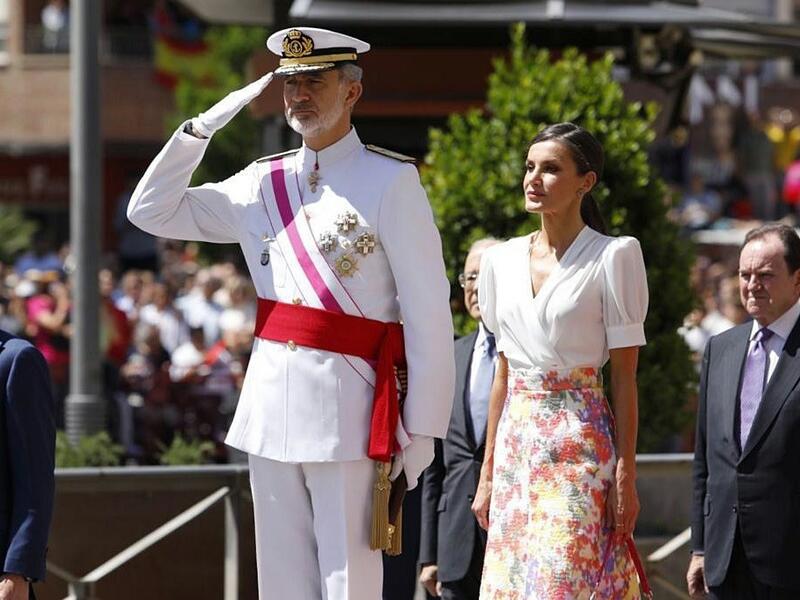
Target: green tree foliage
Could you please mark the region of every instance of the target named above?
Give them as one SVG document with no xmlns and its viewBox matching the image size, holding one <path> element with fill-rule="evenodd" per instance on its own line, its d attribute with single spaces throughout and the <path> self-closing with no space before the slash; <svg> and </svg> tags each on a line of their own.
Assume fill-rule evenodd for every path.
<svg viewBox="0 0 800 600">
<path fill-rule="evenodd" d="M 246 66 L 249 59 L 258 48 L 264 48 L 266 33 L 263 28 L 236 26 L 215 26 L 209 28 L 205 35 L 209 54 L 208 79 L 201 82 L 190 78 L 181 79 L 175 88 L 176 113 L 168 120 L 168 136 L 183 122 L 206 110 L 231 92 L 248 84 Z M 201 163 L 195 171 L 191 181 L 192 185 L 224 180 L 238 172 L 252 160 L 257 149 L 261 129 L 246 108 L 221 130 L 215 133 Z M 234 245 L 200 244 L 200 258 L 206 261 L 238 259 L 240 254 Z"/>
<path fill-rule="evenodd" d="M 29 248 L 31 243 L 31 238 L 37 229 L 36 223 L 26 219 L 21 209 L 17 207 L 5 205 L 0 205 L 0 263 L 11 264 L 18 253 Z"/>
<path fill-rule="evenodd" d="M 486 109 L 450 116 L 446 129 L 430 131 L 430 150 L 422 176 L 441 229 L 449 278 L 454 282 L 472 241 L 488 235 L 504 238 L 525 234 L 538 227 L 538 218 L 523 211 L 522 181 L 525 157 L 531 140 L 544 125 L 570 120 L 593 132 L 605 148 L 606 162 L 604 177 L 594 193 L 612 235 L 632 235 L 640 239 L 647 268 L 650 293 L 650 305 L 646 326 L 648 344 L 641 351 L 639 372 L 640 420 L 640 451 L 653 451 L 670 434 L 678 431 L 690 416 L 685 406 L 695 376 L 688 350 L 676 331 L 693 304 L 688 277 L 692 251 L 679 239 L 677 228 L 665 218 L 669 203 L 664 183 L 652 173 L 645 151 L 654 138 L 652 127 L 657 108 L 625 101 L 621 87 L 612 79 L 612 56 L 591 62 L 572 48 L 555 61 L 547 51 L 529 48 L 522 24 L 513 28 L 509 58 L 496 61 L 489 82 Z M 463 315 L 456 315 L 457 328 L 463 333 L 472 325 Z M 454 286 L 453 297 L 459 298 L 462 291 Z"/>
<path fill-rule="evenodd" d="M 205 35 L 205 40 L 208 44 L 210 81 L 200 82 L 190 79 L 181 79 L 175 89 L 176 114 L 171 118 L 167 128 L 170 135 L 184 121 L 211 107 L 229 93 L 249 83 L 245 72 L 247 62 L 255 50 L 264 46 L 266 37 L 263 28 L 235 26 L 219 26 L 209 28 Z M 226 179 L 240 170 L 251 161 L 258 144 L 260 128 L 245 108 L 229 124 L 215 134 L 202 162 L 194 174 L 192 182 L 196 184 Z"/>
<path fill-rule="evenodd" d="M 162 447 L 163 451 L 159 460 L 162 465 L 174 466 L 185 465 L 199 465 L 207 463 L 214 451 L 214 445 L 211 441 L 187 440 L 176 434 L 169 447 Z"/>
<path fill-rule="evenodd" d="M 55 462 L 57 467 L 62 468 L 93 467 L 118 466 L 124 451 L 121 446 L 114 444 L 107 432 L 102 432 L 89 436 L 82 437 L 76 445 L 72 445 L 63 431 L 58 431 L 56 438 Z"/>
</svg>

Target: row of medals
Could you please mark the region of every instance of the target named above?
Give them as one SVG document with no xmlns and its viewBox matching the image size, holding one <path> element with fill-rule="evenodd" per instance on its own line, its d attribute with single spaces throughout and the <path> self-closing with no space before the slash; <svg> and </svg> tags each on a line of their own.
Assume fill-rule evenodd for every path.
<svg viewBox="0 0 800 600">
<path fill-rule="evenodd" d="M 372 253 L 376 246 L 375 235 L 369 231 L 358 234 L 354 240 L 350 239 L 351 234 L 355 234 L 361 227 L 357 214 L 353 212 L 346 212 L 340 214 L 334 222 L 337 228 L 338 233 L 347 238 L 340 242 L 344 252 L 335 259 L 335 269 L 340 276 L 351 277 L 358 270 L 358 259 L 356 254 L 361 254 L 365 257 Z M 339 235 L 330 231 L 325 231 L 318 237 L 318 243 L 321 250 L 328 255 L 335 251 L 339 245 Z M 275 240 L 266 235 L 261 239 L 265 244 L 261 257 L 261 264 L 266 266 L 270 260 L 268 243 Z M 308 175 L 308 182 L 312 192 L 316 192 L 316 188 L 321 177 L 316 169 Z"/>
<path fill-rule="evenodd" d="M 335 269 L 340 276 L 349 277 L 355 273 L 358 267 L 358 253 L 365 257 L 372 253 L 376 246 L 375 234 L 368 231 L 357 232 L 362 227 L 359 223 L 358 214 L 351 212 L 346 212 L 339 215 L 334 222 L 340 235 L 346 238 L 340 242 L 339 234 L 329 231 L 325 231 L 318 237 L 318 243 L 321 250 L 328 255 L 336 251 L 340 244 L 344 252 L 335 258 Z M 355 239 L 349 239 L 355 234 Z"/>
<path fill-rule="evenodd" d="M 355 253 L 360 253 L 365 257 L 374 251 L 376 244 L 375 235 L 370 232 L 364 232 L 358 235 L 353 242 L 348 238 L 360 228 L 358 216 L 355 212 L 346 212 L 340 214 L 334 222 L 337 227 L 338 233 L 347 238 L 340 243 L 344 252 L 335 259 L 335 267 L 338 274 L 344 277 L 351 277 L 356 271 L 358 267 L 358 260 L 352 249 L 355 248 Z M 326 254 L 331 254 L 339 245 L 339 237 L 331 231 L 325 231 L 318 238 L 319 247 Z M 308 182 L 312 193 L 316 192 L 316 188 L 321 178 L 316 164 L 315 169 L 308 176 Z"/>
<path fill-rule="evenodd" d="M 338 233 L 346 237 L 340 242 L 344 252 L 335 259 L 335 269 L 340 276 L 351 277 L 356 271 L 358 267 L 358 258 L 355 254 L 360 254 L 365 257 L 373 252 L 376 246 L 375 235 L 371 232 L 363 232 L 357 235 L 354 240 L 350 239 L 351 234 L 355 234 L 357 229 L 361 227 L 358 221 L 358 214 L 351 212 L 347 212 L 339 215 L 335 221 Z M 321 250 L 328 255 L 335 251 L 340 244 L 339 235 L 330 231 L 325 231 L 318 237 L 318 243 Z M 260 261 L 263 266 L 268 265 L 270 260 L 269 243 L 276 240 L 266 235 L 261 239 L 265 244 Z"/>
</svg>

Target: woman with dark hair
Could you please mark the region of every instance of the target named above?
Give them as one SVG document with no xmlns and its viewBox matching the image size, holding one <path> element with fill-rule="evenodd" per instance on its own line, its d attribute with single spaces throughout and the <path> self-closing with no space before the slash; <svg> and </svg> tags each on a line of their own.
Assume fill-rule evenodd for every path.
<svg viewBox="0 0 800 600">
<path fill-rule="evenodd" d="M 637 396 L 636 373 L 639 346 L 645 343 L 643 327 L 648 301 L 646 274 L 639 243 L 632 237 L 607 237 L 600 212 L 590 193 L 603 173 L 603 147 L 588 131 L 568 122 L 545 127 L 533 140 L 528 151 L 524 178 L 525 210 L 541 215 L 541 230 L 489 248 L 483 256 L 479 281 L 479 300 L 483 322 L 495 335 L 499 358 L 490 399 L 484 463 L 472 508 L 481 526 L 489 531 L 480 598 L 564 599 L 597 597 L 617 600 L 641 597 L 633 562 L 626 543 L 640 510 L 635 485 L 635 451 L 637 432 Z M 612 411 L 604 395 L 601 368 L 610 359 Z"/>
</svg>

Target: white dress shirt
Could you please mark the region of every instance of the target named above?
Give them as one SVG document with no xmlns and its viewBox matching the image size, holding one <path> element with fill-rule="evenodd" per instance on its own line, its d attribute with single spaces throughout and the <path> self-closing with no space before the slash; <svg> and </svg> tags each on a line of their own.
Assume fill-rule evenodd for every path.
<svg viewBox="0 0 800 600">
<path fill-rule="evenodd" d="M 766 327 L 774 333 L 769 339 L 763 343 L 768 353 L 768 368 L 766 381 L 769 382 L 774 372 L 786 341 L 800 316 L 800 302 L 798 302 L 772 323 Z M 753 319 L 750 336 L 750 344 L 752 344 L 755 334 L 763 327 L 755 320 Z"/>
<path fill-rule="evenodd" d="M 486 362 L 489 350 L 486 327 L 480 323 L 474 344 L 470 369 L 469 394 L 469 404 L 476 441 L 481 441 L 485 432 L 489 398 L 497 360 L 497 351 L 494 347 L 491 357 L 492 369 L 485 368 L 490 363 Z M 481 423 L 476 423 L 476 421 L 479 414 Z"/>
</svg>

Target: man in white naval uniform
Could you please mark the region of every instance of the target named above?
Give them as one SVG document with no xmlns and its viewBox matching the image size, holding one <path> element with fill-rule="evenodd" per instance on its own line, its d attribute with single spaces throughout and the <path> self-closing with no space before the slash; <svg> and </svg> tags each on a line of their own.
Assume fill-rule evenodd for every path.
<svg viewBox="0 0 800 600">
<path fill-rule="evenodd" d="M 304 137 L 301 149 L 258 160 L 225 181 L 188 188 L 191 174 L 201 160 L 210 137 L 269 84 L 272 73 L 235 92 L 178 129 L 147 170 L 131 197 L 127 217 L 143 230 L 162 237 L 240 244 L 259 298 L 259 321 L 251 359 L 227 443 L 248 453 L 255 514 L 260 599 L 376 600 L 381 597 L 381 555 L 369 549 L 372 496 L 375 472 L 373 449 L 376 422 L 373 406 L 388 380 L 380 375 L 384 350 L 401 320 L 408 377 L 407 390 L 397 423 L 387 419 L 394 456 L 392 478 L 403 471 L 411 488 L 433 457 L 433 437 L 444 437 L 449 420 L 454 382 L 453 334 L 440 239 L 416 169 L 399 156 L 361 143 L 349 117 L 362 92 L 357 54 L 370 49 L 365 42 L 326 30 L 301 28 L 273 33 L 266 45 L 279 56 L 286 116 L 290 126 Z M 374 349 L 363 354 L 324 350 L 328 338 L 348 343 L 370 328 L 380 333 L 381 359 Z M 314 325 L 316 317 L 353 315 L 333 328 Z M 290 314 L 279 333 L 270 310 Z M 295 342 L 311 337 L 314 343 Z"/>
</svg>

